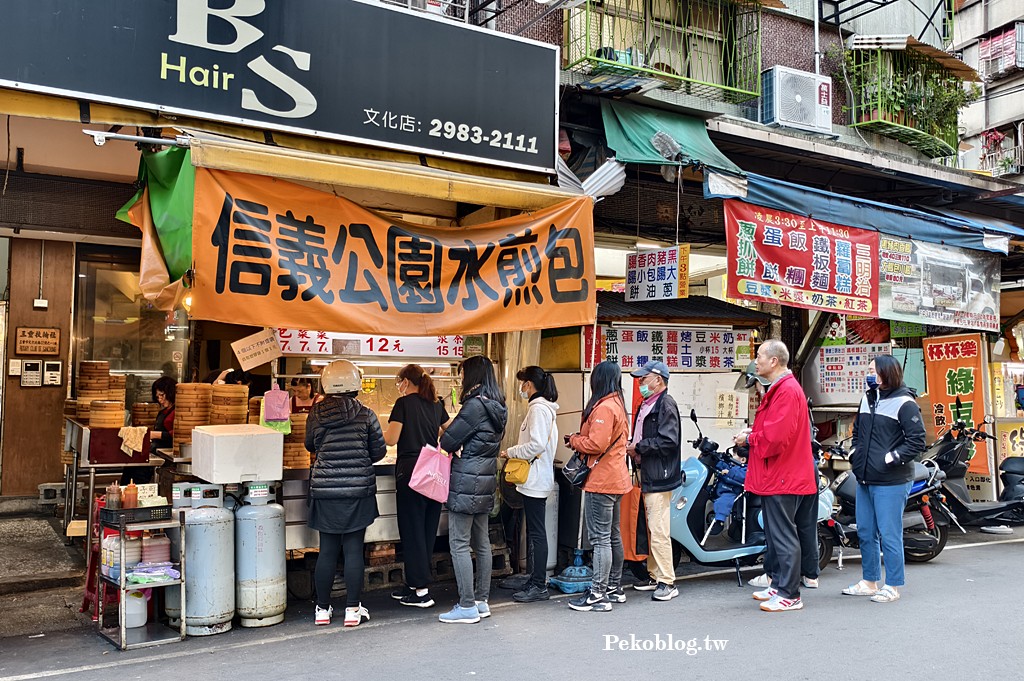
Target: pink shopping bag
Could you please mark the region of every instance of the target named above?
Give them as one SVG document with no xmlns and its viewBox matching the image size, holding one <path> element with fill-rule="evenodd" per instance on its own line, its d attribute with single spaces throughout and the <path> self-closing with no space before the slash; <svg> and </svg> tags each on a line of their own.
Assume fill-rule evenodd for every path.
<svg viewBox="0 0 1024 681">
<path fill-rule="evenodd" d="M 438 502 L 444 503 L 448 501 L 451 462 L 451 457 L 432 446 L 428 445 L 422 448 L 410 480 L 410 488 L 423 495 Z"/>
</svg>

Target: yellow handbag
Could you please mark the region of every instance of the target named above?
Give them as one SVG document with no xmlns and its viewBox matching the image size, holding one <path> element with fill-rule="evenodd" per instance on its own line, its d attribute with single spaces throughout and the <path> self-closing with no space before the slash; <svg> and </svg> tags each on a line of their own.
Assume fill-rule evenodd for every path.
<svg viewBox="0 0 1024 681">
<path fill-rule="evenodd" d="M 531 462 L 525 459 L 509 458 L 506 462 L 504 468 L 504 477 L 506 482 L 513 485 L 525 484 L 529 476 Z"/>
</svg>

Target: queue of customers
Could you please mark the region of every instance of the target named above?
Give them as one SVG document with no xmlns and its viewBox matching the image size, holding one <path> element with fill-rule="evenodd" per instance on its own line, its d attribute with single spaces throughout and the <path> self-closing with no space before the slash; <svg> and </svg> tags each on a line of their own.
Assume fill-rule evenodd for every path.
<svg viewBox="0 0 1024 681">
<path fill-rule="evenodd" d="M 474 623 L 490 616 L 491 559 L 472 561 L 472 555 L 491 557 L 488 527 L 501 459 L 529 460 L 529 477 L 516 488 L 523 498 L 527 527 L 527 574 L 512 598 L 523 603 L 548 600 L 546 506 L 555 490 L 554 459 L 558 437 L 558 395 L 553 376 L 536 365 L 518 371 L 518 397 L 529 403 L 515 446 L 500 449 L 508 425 L 506 399 L 489 358 L 473 356 L 460 364 L 461 388 L 458 413 L 450 416 L 428 373 L 415 364 L 402 367 L 395 380 L 400 394 L 384 430 L 374 414 L 356 400 L 360 385 L 360 370 L 344 359 L 325 368 L 321 380 L 325 397 L 311 406 L 305 446 L 317 456 L 310 474 L 310 527 L 320 532 L 321 548 L 315 572 L 316 625 L 330 624 L 333 613 L 329 597 L 339 557 L 344 554 L 347 600 L 344 626 L 356 626 L 370 617 L 360 600 L 363 577 L 363 537 L 378 514 L 373 463 L 383 458 L 386 446 L 397 445 L 396 478 L 397 517 L 406 570 L 406 585 L 391 595 L 405 607 L 430 608 L 436 604 L 431 594 L 431 561 L 442 505 L 410 488 L 412 474 L 423 447 L 437 447 L 452 454 L 448 500 L 450 549 L 460 600 L 438 619 L 445 623 Z M 564 435 L 564 444 L 585 457 L 590 470 L 584 485 L 584 520 L 593 549 L 593 580 L 587 591 L 568 602 L 577 611 L 606 611 L 627 599 L 622 584 L 624 553 L 620 528 L 620 502 L 639 480 L 649 535 L 648 579 L 632 585 L 661 603 L 678 597 L 670 533 L 671 492 L 682 485 L 680 413 L 667 389 L 670 376 L 667 365 L 653 360 L 634 372 L 642 399 L 629 423 L 618 363 L 602 362 L 591 371 L 590 392 L 578 432 Z M 811 424 L 803 392 L 788 368 L 788 348 L 779 340 L 762 343 L 755 361 L 756 385 L 762 397 L 752 427 L 734 437 L 736 446 L 750 446 L 746 490 L 763 498 L 766 538 L 764 589 L 754 594 L 762 611 L 777 612 L 802 609 L 799 587 L 817 588 L 816 496 L 817 476 L 811 445 Z M 881 356 L 872 362 L 869 388 L 855 426 L 860 465 L 873 472 L 858 493 L 858 526 L 877 528 L 875 542 L 865 541 L 864 580 L 843 590 L 844 594 L 870 596 L 874 602 L 894 602 L 903 584 L 900 514 L 907 497 L 909 465 L 923 447 L 923 425 L 895 359 Z M 885 550 L 887 581 L 879 587 L 881 548 Z"/>
</svg>

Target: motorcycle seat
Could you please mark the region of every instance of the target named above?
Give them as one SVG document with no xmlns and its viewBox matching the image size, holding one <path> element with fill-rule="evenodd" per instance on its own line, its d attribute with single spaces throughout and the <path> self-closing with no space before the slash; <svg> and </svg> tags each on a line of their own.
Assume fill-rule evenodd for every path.
<svg viewBox="0 0 1024 681">
<path fill-rule="evenodd" d="M 1000 471 L 1016 475 L 1024 475 L 1024 457 L 1018 456 L 1013 457 L 1007 457 L 999 466 Z"/>
<path fill-rule="evenodd" d="M 928 480 L 931 474 L 931 470 L 922 463 L 915 461 L 913 464 L 913 475 L 914 473 L 913 482 Z"/>
</svg>

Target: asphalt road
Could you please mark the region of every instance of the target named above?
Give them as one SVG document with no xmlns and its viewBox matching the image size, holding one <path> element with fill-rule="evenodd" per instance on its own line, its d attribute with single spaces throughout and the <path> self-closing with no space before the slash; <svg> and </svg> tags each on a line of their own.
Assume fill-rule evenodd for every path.
<svg viewBox="0 0 1024 681">
<path fill-rule="evenodd" d="M 1024 538 L 950 547 L 933 563 L 909 566 L 904 598 L 893 604 L 873 604 L 866 599 L 840 595 L 840 589 L 860 577 L 860 563 L 849 560 L 841 573 L 833 562 L 822 575 L 821 589 L 804 591 L 804 611 L 763 614 L 746 586 L 739 589 L 730 573 L 681 580 L 681 597 L 665 604 L 650 601 L 648 594 L 627 590 L 629 600 L 608 613 L 572 612 L 562 599 L 527 605 L 511 603 L 508 592 L 496 590 L 492 598 L 493 616 L 477 625 L 443 625 L 435 616 L 455 601 L 451 588 L 436 591 L 439 606 L 425 611 L 402 608 L 380 593 L 365 601 L 374 619 L 358 628 L 314 627 L 310 606 L 290 608 L 288 622 L 265 629 L 245 630 L 137 651 L 118 652 L 88 630 L 0 640 L 0 681 L 43 678 L 108 679 L 217 679 L 259 677 L 266 679 L 516 679 L 662 677 L 740 679 L 912 678 L 1021 679 L 1024 662 L 1024 609 L 1017 591 L 1024 558 Z M 657 648 L 659 639 L 672 650 L 643 650 L 645 644 Z"/>
</svg>

